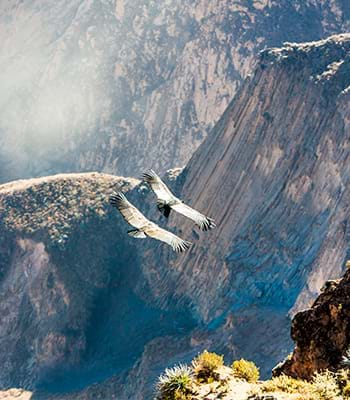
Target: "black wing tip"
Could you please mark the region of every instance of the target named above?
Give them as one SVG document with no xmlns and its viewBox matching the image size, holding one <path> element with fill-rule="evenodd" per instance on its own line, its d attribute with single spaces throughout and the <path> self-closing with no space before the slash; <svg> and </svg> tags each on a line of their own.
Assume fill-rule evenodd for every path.
<svg viewBox="0 0 350 400">
<path fill-rule="evenodd" d="M 191 242 L 187 241 L 183 241 L 180 243 L 175 247 L 174 246 L 174 251 L 178 253 L 181 253 L 189 249 L 192 244 Z"/>
<path fill-rule="evenodd" d="M 141 179 L 146 182 L 150 182 L 158 177 L 154 170 L 151 169 L 146 172 L 145 172 L 141 175 Z"/>
<path fill-rule="evenodd" d="M 122 202 L 126 200 L 126 199 L 125 195 L 121 192 L 112 192 L 114 193 L 110 196 L 109 201 L 112 206 L 116 207 Z"/>
<path fill-rule="evenodd" d="M 200 229 L 204 231 L 207 231 L 212 229 L 216 227 L 215 221 L 211 218 L 207 217 L 205 221 L 200 225 Z"/>
</svg>

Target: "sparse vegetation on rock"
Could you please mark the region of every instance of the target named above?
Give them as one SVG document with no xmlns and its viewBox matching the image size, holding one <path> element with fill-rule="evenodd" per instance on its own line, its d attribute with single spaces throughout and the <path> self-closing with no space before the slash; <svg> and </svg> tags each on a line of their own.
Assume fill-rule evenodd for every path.
<svg viewBox="0 0 350 400">
<path fill-rule="evenodd" d="M 194 382 L 193 377 L 193 372 L 191 368 L 186 365 L 179 364 L 181 365 L 166 369 L 164 373 L 160 376 L 156 385 L 156 400 L 189 400 L 192 398 Z"/>
<path fill-rule="evenodd" d="M 117 187 L 126 189 L 134 187 L 138 180 L 126 179 L 98 173 L 90 174 L 64 174 L 46 178 L 41 178 L 20 182 L 1 185 L 0 190 L 0 212 L 1 222 L 7 230 L 19 232 L 29 235 L 38 234 L 45 234 L 49 239 L 51 245 L 64 246 L 75 227 L 80 225 L 83 230 L 83 224 L 94 217 L 101 219 L 105 218 L 109 208 L 108 195 Z"/>
<path fill-rule="evenodd" d="M 350 398 L 350 382 L 343 388 L 342 393 L 343 397 L 346 399 Z"/>
<path fill-rule="evenodd" d="M 334 400 L 341 399 L 340 394 L 340 389 L 338 385 L 336 375 L 327 370 L 320 373 L 316 373 L 313 378 L 311 386 L 311 393 L 315 394 L 315 399 L 320 400 Z"/>
<path fill-rule="evenodd" d="M 222 367 L 224 363 L 223 360 L 223 356 L 212 352 L 205 351 L 196 357 L 192 362 L 194 373 L 196 377 L 199 382 L 209 382 L 214 381 L 218 379 L 218 374 L 217 372 L 218 368 Z"/>
<path fill-rule="evenodd" d="M 274 377 L 270 380 L 263 382 L 262 383 L 259 389 L 262 392 L 274 392 L 295 393 L 306 393 L 311 391 L 310 387 L 311 387 L 310 383 L 306 381 L 293 378 L 283 374 L 277 377 Z"/>
<path fill-rule="evenodd" d="M 245 380 L 248 382 L 252 383 L 256 382 L 259 378 L 259 370 L 253 362 L 245 360 L 246 359 L 241 359 L 233 362 L 232 367 L 234 376 L 241 379 Z"/>
<path fill-rule="evenodd" d="M 350 378 L 349 371 L 345 368 L 334 371 L 327 370 L 316 372 L 309 381 L 295 378 L 282 374 L 265 381 L 259 381 L 259 369 L 253 362 L 243 359 L 233 361 L 231 368 L 223 365 L 223 356 L 206 350 L 194 359 L 190 367 L 182 365 L 168 369 L 160 376 L 156 386 L 157 390 L 155 400 L 214 400 L 218 399 L 229 400 L 345 400 L 350 398 Z"/>
<path fill-rule="evenodd" d="M 342 390 L 338 377 L 338 373 L 335 373 L 325 370 L 314 375 L 311 381 L 307 381 L 300 379 L 296 379 L 282 374 L 278 377 L 274 377 L 270 380 L 262 382 L 252 389 L 252 393 L 256 395 L 273 394 L 278 399 L 289 399 L 306 400 L 339 400 L 346 399 L 347 388 L 348 382 Z"/>
</svg>

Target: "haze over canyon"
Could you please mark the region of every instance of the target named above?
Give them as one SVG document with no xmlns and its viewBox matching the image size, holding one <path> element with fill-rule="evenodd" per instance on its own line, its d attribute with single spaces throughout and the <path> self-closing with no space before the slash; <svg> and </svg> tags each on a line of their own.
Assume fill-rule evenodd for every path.
<svg viewBox="0 0 350 400">
<path fill-rule="evenodd" d="M 223 353 L 228 361 L 241 356 L 256 361 L 264 378 L 293 348 L 289 333 L 293 315 L 313 303 L 327 279 L 340 277 L 349 254 L 349 231 L 350 33 L 350 6 L 347 1 L 173 1 L 60 1 L 53 3 L 35 0 L 0 3 L 0 35 L 5 38 L 0 53 L 1 77 L 0 106 L 0 234 L 0 388 L 18 387 L 33 391 L 32 399 L 112 399 L 152 399 L 154 380 L 166 366 L 189 360 L 205 348 Z M 185 254 L 175 255 L 170 248 L 148 240 L 135 240 L 126 234 L 128 227 L 107 201 L 114 190 L 121 190 L 150 219 L 195 244 Z M 167 221 L 156 209 L 154 194 L 137 178 L 150 166 L 164 176 L 171 189 L 187 203 L 215 219 L 217 227 L 209 233 L 196 230 L 191 222 L 173 213 Z"/>
<path fill-rule="evenodd" d="M 350 11 L 347 0 L 260 0 L 248 1 L 176 0 L 156 1 L 132 0 L 62 0 L 54 2 L 39 0 L 5 0 L 0 3 L 0 33 L 3 45 L 0 50 L 1 80 L 0 108 L 1 170 L 0 180 L 4 181 L 63 172 L 101 171 L 126 176 L 139 176 L 143 169 L 151 167 L 161 172 L 185 164 L 221 116 L 242 82 L 253 70 L 255 55 L 265 47 L 279 46 L 285 41 L 301 42 L 320 39 L 349 30 Z"/>
</svg>

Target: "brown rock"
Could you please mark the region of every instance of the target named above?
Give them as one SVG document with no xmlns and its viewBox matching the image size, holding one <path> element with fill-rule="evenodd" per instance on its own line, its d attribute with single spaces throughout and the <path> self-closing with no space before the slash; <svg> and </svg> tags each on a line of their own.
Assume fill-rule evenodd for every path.
<svg viewBox="0 0 350 400">
<path fill-rule="evenodd" d="M 347 271 L 344 277 L 339 281 L 331 281 L 331 285 L 322 292 L 311 307 L 296 314 L 292 322 L 291 335 L 296 346 L 291 357 L 276 367 L 273 372 L 275 376 L 283 373 L 296 378 L 310 379 L 315 372 L 325 369 L 335 369 L 341 366 L 342 359 L 350 345 L 350 271 Z"/>
</svg>

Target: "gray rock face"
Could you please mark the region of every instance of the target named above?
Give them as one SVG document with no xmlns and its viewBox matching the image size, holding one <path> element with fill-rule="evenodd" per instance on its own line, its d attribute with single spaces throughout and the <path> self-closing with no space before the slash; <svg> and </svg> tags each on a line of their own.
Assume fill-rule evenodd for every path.
<svg viewBox="0 0 350 400">
<path fill-rule="evenodd" d="M 339 276 L 349 248 L 348 222 L 349 208 L 349 135 L 350 35 L 333 36 L 325 41 L 302 44 L 287 44 L 284 48 L 268 50 L 262 53 L 255 74 L 245 83 L 208 138 L 197 151 L 183 172 L 182 198 L 216 220 L 218 228 L 208 233 L 194 233 L 193 225 L 183 218 L 172 215 L 171 226 L 181 227 L 181 235 L 196 242 L 191 250 L 179 258 L 164 261 L 150 263 L 145 271 L 155 292 L 170 293 L 182 304 L 190 304 L 198 320 L 214 330 L 218 329 L 231 338 L 231 352 L 255 359 L 265 374 L 273 365 L 273 360 L 284 355 L 291 347 L 288 337 L 289 315 L 306 306 L 313 300 L 326 279 Z"/>
<path fill-rule="evenodd" d="M 117 0 L 61 0 L 51 4 L 41 0 L 15 1 L 0 4 L 0 33 L 3 44 L 0 51 L 0 63 L 2 67 L 0 94 L 1 181 L 61 172 L 97 170 L 135 177 L 143 168 L 152 166 L 160 171 L 179 165 L 184 165 L 224 111 L 242 81 L 252 70 L 253 58 L 263 47 L 281 45 L 284 40 L 300 41 L 313 40 L 349 29 L 350 10 L 347 1 L 309 0 L 264 0 L 225 2 L 217 0 L 168 0 L 161 3 L 153 2 Z"/>
</svg>

